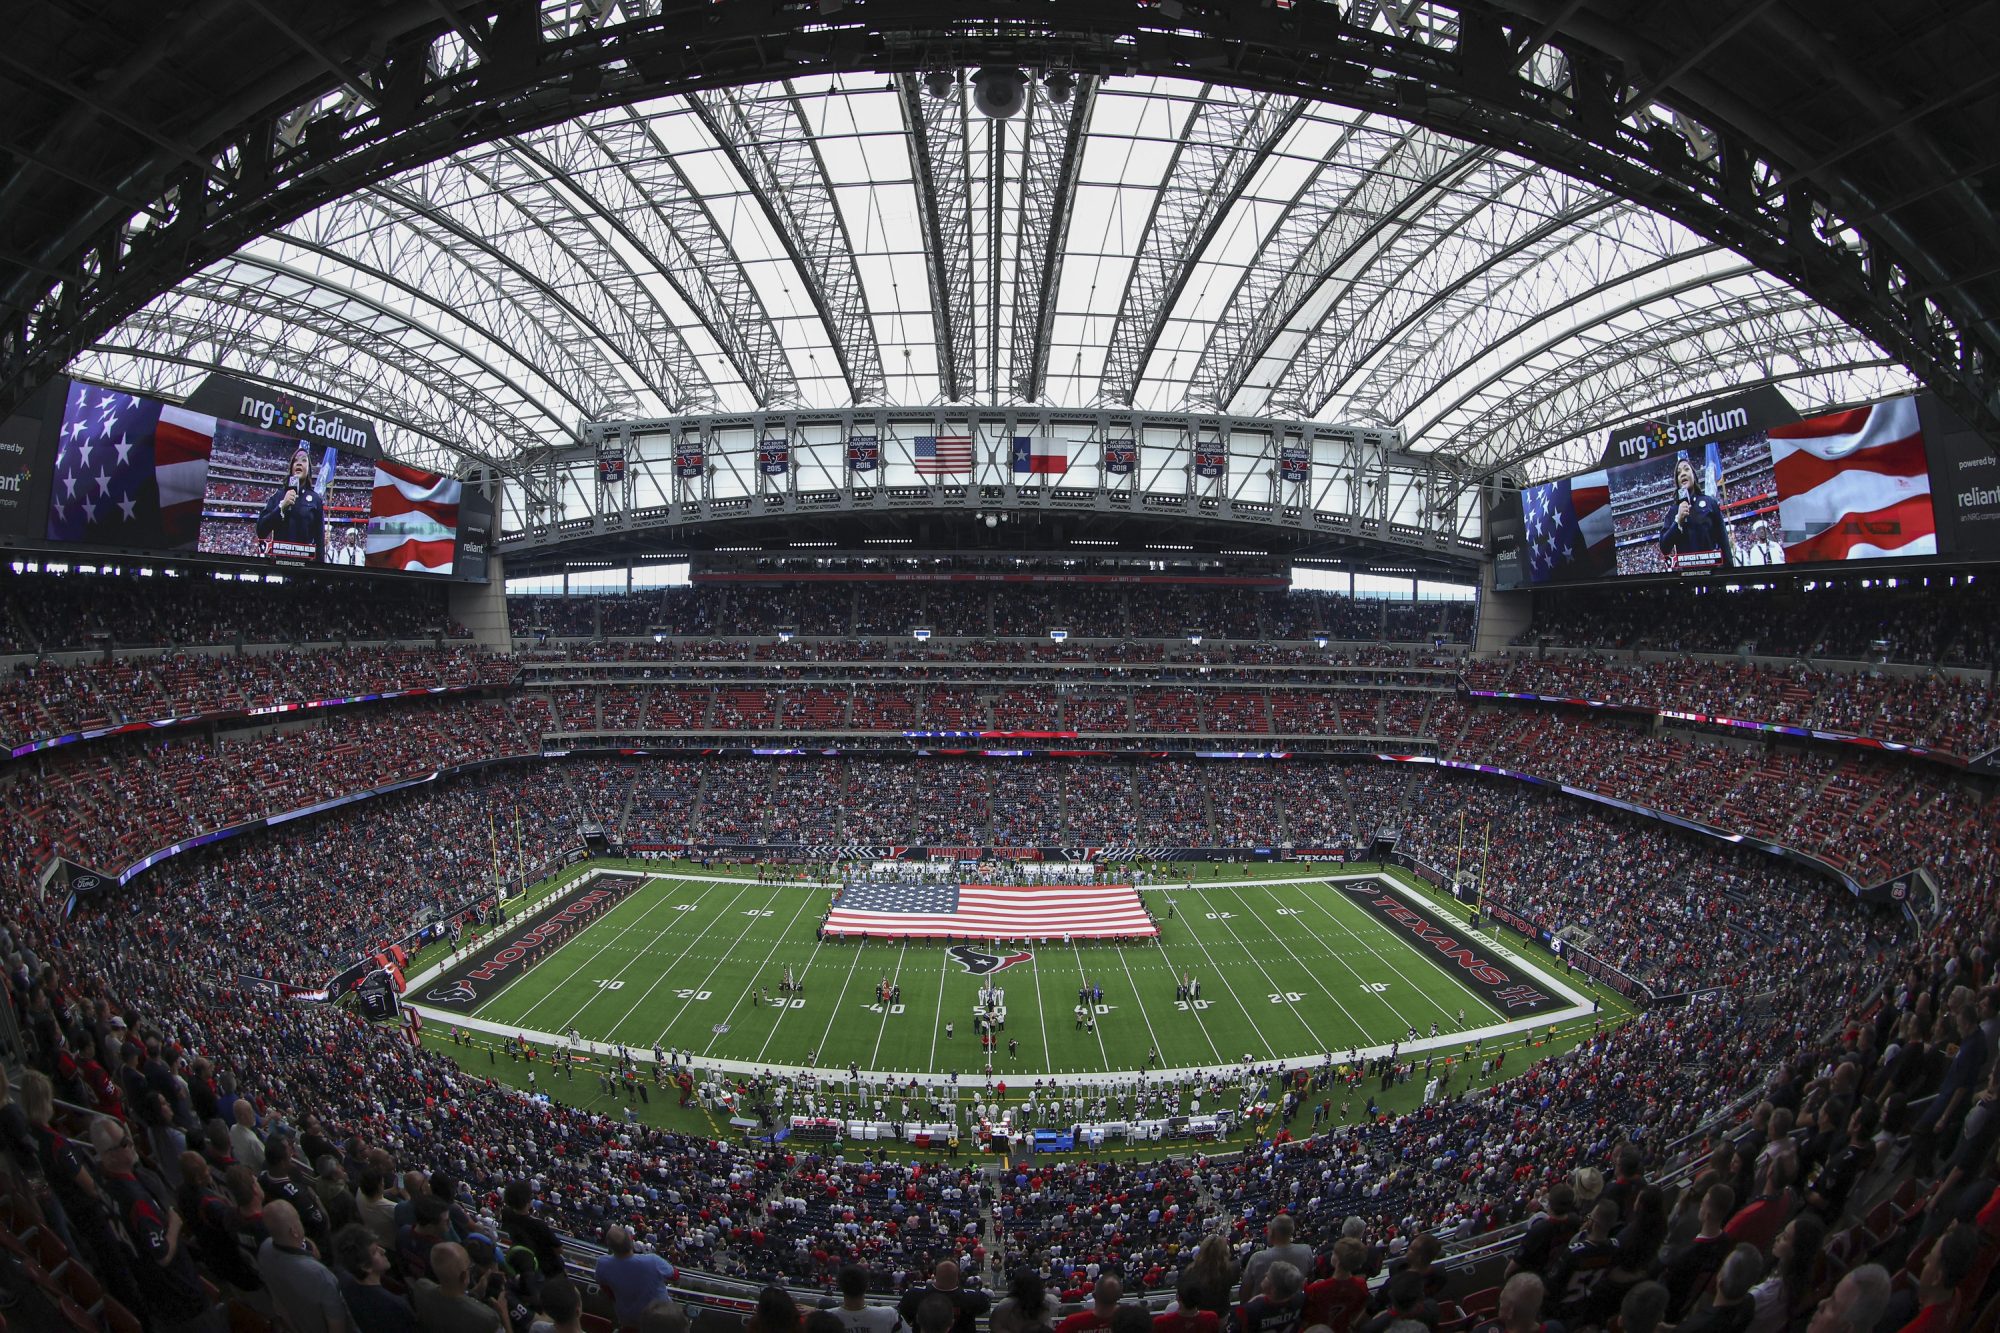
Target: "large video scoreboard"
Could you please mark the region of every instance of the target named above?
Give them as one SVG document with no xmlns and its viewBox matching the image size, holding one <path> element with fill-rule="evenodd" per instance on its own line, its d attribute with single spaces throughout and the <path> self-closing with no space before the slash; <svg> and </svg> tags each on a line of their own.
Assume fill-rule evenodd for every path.
<svg viewBox="0 0 2000 1333">
<path fill-rule="evenodd" d="M 0 427 L 0 537 L 8 546 L 74 553 L 182 556 L 267 565 L 348 567 L 391 574 L 482 579 L 493 504 L 476 486 L 385 457 L 374 421 L 256 385 L 213 375 L 183 404 L 80 381 L 59 379 Z"/>
<path fill-rule="evenodd" d="M 1749 572 L 1776 566 L 1825 567 L 1853 562 L 2000 557 L 2000 469 L 1991 446 L 1928 394 L 1915 394 L 1801 419 L 1775 390 L 1764 389 L 1612 432 L 1597 468 L 1501 495 L 1489 515 L 1499 588 L 1649 576 Z"/>
</svg>

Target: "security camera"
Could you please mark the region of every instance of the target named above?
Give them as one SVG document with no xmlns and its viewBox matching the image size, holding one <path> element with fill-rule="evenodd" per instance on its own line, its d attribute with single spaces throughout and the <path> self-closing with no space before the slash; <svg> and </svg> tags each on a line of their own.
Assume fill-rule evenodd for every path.
<svg viewBox="0 0 2000 1333">
<path fill-rule="evenodd" d="M 1020 68 L 986 67 L 975 72 L 972 82 L 975 106 L 985 116 L 998 119 L 1009 118 L 1020 112 L 1025 104 L 1028 82 L 1027 76 Z"/>
</svg>

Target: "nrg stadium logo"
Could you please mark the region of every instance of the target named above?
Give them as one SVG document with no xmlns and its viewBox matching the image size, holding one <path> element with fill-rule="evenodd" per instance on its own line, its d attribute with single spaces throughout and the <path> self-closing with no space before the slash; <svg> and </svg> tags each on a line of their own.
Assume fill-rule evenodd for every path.
<svg viewBox="0 0 2000 1333">
<path fill-rule="evenodd" d="M 1697 414 L 1678 416 L 1667 421 L 1642 422 L 1627 432 L 1611 436 L 1609 453 L 1611 461 L 1642 460 L 1685 443 L 1741 433 L 1751 429 L 1750 411 L 1741 405 L 1718 410 L 1711 406 L 1704 406 Z"/>
<path fill-rule="evenodd" d="M 353 449 L 366 449 L 371 442 L 371 432 L 355 425 L 335 413 L 302 409 L 285 396 L 273 400 L 245 394 L 241 400 L 239 416 L 264 428 L 327 441 Z"/>
</svg>

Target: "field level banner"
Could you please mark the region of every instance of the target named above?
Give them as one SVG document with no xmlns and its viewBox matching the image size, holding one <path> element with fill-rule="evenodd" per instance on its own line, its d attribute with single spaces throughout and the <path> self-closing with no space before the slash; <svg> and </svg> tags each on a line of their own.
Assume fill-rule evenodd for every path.
<svg viewBox="0 0 2000 1333">
<path fill-rule="evenodd" d="M 540 959 L 615 906 L 645 881 L 641 875 L 604 872 L 582 881 L 542 909 L 500 930 L 493 940 L 431 980 L 414 998 L 429 1006 L 466 1012 L 475 1010 L 523 974 Z"/>
<path fill-rule="evenodd" d="M 1524 981 L 1512 964 L 1493 953 L 1476 933 L 1449 921 L 1423 904 L 1372 878 L 1334 881 L 1331 888 L 1384 924 L 1415 950 L 1512 1019 L 1535 1016 L 1568 1005 L 1567 999 Z"/>
</svg>

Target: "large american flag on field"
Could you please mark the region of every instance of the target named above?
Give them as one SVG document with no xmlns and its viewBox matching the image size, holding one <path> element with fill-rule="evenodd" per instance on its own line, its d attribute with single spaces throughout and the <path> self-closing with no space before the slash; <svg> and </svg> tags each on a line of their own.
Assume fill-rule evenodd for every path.
<svg viewBox="0 0 2000 1333">
<path fill-rule="evenodd" d="M 828 934 L 846 936 L 988 939 L 1150 937 L 1158 933 L 1131 885 L 1063 885 L 1025 886 L 865 883 L 848 886 L 830 911 L 825 928 Z"/>
<path fill-rule="evenodd" d="M 1926 454 L 1915 397 L 1905 397 L 1773 428 L 1769 431 L 1786 563 L 1937 554 L 1937 539 Z"/>
<path fill-rule="evenodd" d="M 366 563 L 369 567 L 441 574 L 453 573 L 462 482 L 389 460 L 376 460 L 366 540 Z"/>
</svg>

